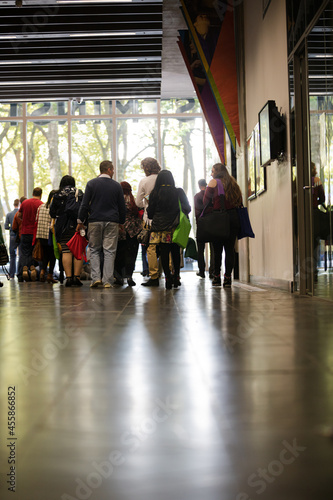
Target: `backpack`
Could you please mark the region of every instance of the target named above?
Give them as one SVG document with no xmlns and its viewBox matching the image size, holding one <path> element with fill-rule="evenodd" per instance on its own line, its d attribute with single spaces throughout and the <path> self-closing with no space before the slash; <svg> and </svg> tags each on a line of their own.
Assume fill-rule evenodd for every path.
<svg viewBox="0 0 333 500">
<path fill-rule="evenodd" d="M 76 189 L 74 194 L 73 190 L 68 194 L 66 200 L 64 213 L 67 215 L 68 219 L 75 221 L 77 220 L 78 214 L 82 199 L 82 194 L 81 196 L 78 189 Z"/>
</svg>

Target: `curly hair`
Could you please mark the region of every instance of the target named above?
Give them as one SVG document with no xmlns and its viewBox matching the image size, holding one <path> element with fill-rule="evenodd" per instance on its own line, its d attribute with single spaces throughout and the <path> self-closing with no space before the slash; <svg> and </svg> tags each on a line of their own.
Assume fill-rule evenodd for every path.
<svg viewBox="0 0 333 500">
<path fill-rule="evenodd" d="M 242 201 L 242 194 L 240 189 L 235 179 L 229 173 L 225 165 L 221 163 L 213 164 L 212 170 L 213 168 L 213 179 L 217 178 L 221 179 L 225 192 L 226 200 L 230 202 L 233 206 L 237 206 L 241 205 Z"/>
<path fill-rule="evenodd" d="M 138 215 L 138 208 L 136 205 L 134 197 L 132 193 L 132 189 L 130 184 L 128 182 L 124 181 L 120 183 L 120 184 L 123 190 L 125 201 L 126 203 L 127 201 L 133 214 L 137 217 Z"/>
<path fill-rule="evenodd" d="M 151 157 L 146 157 L 148 158 L 144 158 L 141 162 L 141 166 L 144 171 L 146 176 L 152 175 L 153 174 L 157 174 L 161 171 L 161 167 L 156 159 Z"/>
</svg>

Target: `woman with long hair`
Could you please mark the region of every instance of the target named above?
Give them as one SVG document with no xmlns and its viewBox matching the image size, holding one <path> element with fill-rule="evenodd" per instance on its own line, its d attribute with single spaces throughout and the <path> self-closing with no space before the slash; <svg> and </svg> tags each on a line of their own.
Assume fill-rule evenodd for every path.
<svg viewBox="0 0 333 500">
<path fill-rule="evenodd" d="M 209 183 L 206 189 L 203 202 L 204 206 L 208 205 L 207 212 L 221 209 L 220 197 L 218 193 L 218 183 L 222 183 L 225 194 L 225 207 L 229 214 L 230 226 L 230 234 L 228 240 L 221 240 L 213 242 L 214 256 L 214 276 L 212 286 L 221 286 L 221 274 L 222 253 L 224 248 L 225 254 L 225 272 L 224 276 L 223 287 L 231 288 L 231 276 L 234 265 L 234 257 L 235 259 L 234 249 L 236 238 L 240 228 L 239 218 L 237 208 L 242 205 L 242 196 L 241 191 L 235 179 L 229 173 L 225 165 L 221 163 L 213 165 L 211 174 L 213 178 Z"/>
<path fill-rule="evenodd" d="M 54 279 L 53 275 L 56 259 L 54 253 L 53 246 L 49 245 L 50 227 L 51 226 L 50 205 L 53 197 L 57 190 L 51 190 L 49 194 L 47 202 L 39 207 L 37 211 L 36 218 L 37 225 L 36 238 L 40 240 L 40 242 L 43 252 L 43 258 L 41 262 L 40 273 L 39 279 L 42 283 L 46 281 L 53 284 L 58 282 Z M 49 271 L 46 277 L 45 275 L 49 263 Z"/>
<path fill-rule="evenodd" d="M 128 286 L 135 286 L 136 284 L 133 279 L 132 276 L 135 269 L 135 265 L 138 252 L 138 247 L 139 243 L 137 237 L 138 233 L 142 230 L 142 221 L 139 215 L 139 211 L 132 193 L 131 185 L 128 182 L 124 181 L 120 183 L 123 190 L 126 207 L 126 216 L 125 223 L 119 227 L 119 233 L 116 257 L 115 262 L 115 284 L 123 285 L 123 280 L 126 276 Z"/>
<path fill-rule="evenodd" d="M 176 188 L 173 176 L 171 172 L 167 170 L 161 170 L 157 177 L 154 188 L 151 193 L 149 199 L 149 204 L 147 212 L 149 219 L 152 219 L 149 245 L 158 245 L 163 269 L 165 276 L 165 285 L 167 289 L 176 288 L 180 285 L 180 247 L 176 244 L 172 242 L 173 233 L 179 222 L 179 200 L 183 211 L 187 215 L 192 211 L 185 193 L 182 188 Z M 168 260 L 171 252 L 174 270 L 174 274 L 172 277 Z"/>
<path fill-rule="evenodd" d="M 75 180 L 71 175 L 66 175 L 61 178 L 58 192 L 55 193 L 50 206 L 50 214 L 52 218 L 56 219 L 55 226 L 55 233 L 57 241 L 61 246 L 62 258 L 62 262 L 66 277 L 66 287 L 76 286 L 78 287 L 83 285 L 79 278 L 83 267 L 83 260 L 77 260 L 71 252 L 67 245 L 68 241 L 73 237 L 76 231 L 78 210 L 83 198 L 83 192 L 75 187 Z M 69 209 L 70 205 L 74 208 Z"/>
</svg>

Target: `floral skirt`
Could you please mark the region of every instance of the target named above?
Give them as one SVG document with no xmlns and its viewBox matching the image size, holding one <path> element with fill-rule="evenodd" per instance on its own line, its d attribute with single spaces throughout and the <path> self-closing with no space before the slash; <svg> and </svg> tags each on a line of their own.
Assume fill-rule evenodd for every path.
<svg viewBox="0 0 333 500">
<path fill-rule="evenodd" d="M 174 231 L 174 229 L 170 229 L 172 230 L 164 231 L 160 231 L 156 232 L 152 231 L 150 234 L 149 244 L 153 244 L 166 243 L 171 244 Z"/>
</svg>

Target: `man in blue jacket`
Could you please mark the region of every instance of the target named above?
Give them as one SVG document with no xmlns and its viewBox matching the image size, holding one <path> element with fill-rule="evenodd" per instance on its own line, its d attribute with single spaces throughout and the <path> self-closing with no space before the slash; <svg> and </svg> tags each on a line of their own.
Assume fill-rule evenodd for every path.
<svg viewBox="0 0 333 500">
<path fill-rule="evenodd" d="M 14 279 L 16 271 L 17 248 L 19 244 L 16 233 L 14 232 L 12 228 L 15 215 L 18 211 L 20 200 L 15 198 L 14 203 L 14 210 L 8 213 L 7 213 L 5 221 L 5 229 L 10 231 L 10 243 L 9 247 L 10 253 L 10 268 L 9 275 L 11 279 Z"/>
<path fill-rule="evenodd" d="M 123 191 L 119 183 L 112 179 L 114 171 L 112 161 L 101 161 L 100 168 L 100 174 L 98 177 L 88 181 L 78 215 L 78 220 L 77 231 L 81 230 L 88 221 L 88 234 L 90 254 L 90 260 L 92 281 L 91 288 L 96 288 L 103 285 L 106 288 L 110 288 L 113 282 L 114 264 L 116 254 L 118 238 L 119 224 L 125 223 L 126 209 Z M 103 270 L 103 274 L 101 278 L 101 254 L 102 250 L 104 255 Z"/>
</svg>

